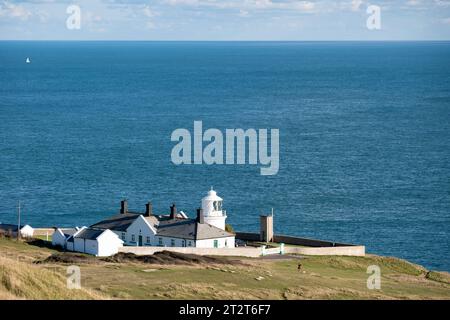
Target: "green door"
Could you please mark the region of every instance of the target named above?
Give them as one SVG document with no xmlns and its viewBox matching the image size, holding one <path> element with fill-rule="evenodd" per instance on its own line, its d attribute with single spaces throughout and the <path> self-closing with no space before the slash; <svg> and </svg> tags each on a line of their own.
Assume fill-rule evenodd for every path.
<svg viewBox="0 0 450 320">
<path fill-rule="evenodd" d="M 214 240 L 214 248 L 218 248 L 218 240 Z"/>
<path fill-rule="evenodd" d="M 138 242 L 139 244 L 137 245 L 142 246 L 142 241 L 143 243 L 142 237 L 140 234 L 138 238 Z"/>
</svg>

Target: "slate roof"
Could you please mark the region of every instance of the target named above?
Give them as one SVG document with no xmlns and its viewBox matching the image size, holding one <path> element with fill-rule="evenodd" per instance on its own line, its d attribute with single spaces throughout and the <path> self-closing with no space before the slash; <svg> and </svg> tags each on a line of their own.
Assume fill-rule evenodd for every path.
<svg viewBox="0 0 450 320">
<path fill-rule="evenodd" d="M 72 236 L 79 230 L 75 228 L 63 228 L 59 230 L 63 231 L 61 232 L 67 237 Z"/>
<path fill-rule="evenodd" d="M 90 240 L 96 240 L 105 230 L 100 229 L 86 228 L 85 228 L 73 237 L 74 238 L 78 238 Z"/>
<path fill-rule="evenodd" d="M 194 240 L 199 240 L 216 238 L 229 237 L 234 235 L 221 229 L 206 223 L 201 224 L 196 220 L 190 219 L 188 220 L 169 220 L 161 222 L 157 230 L 157 236 L 171 237 L 176 238 L 180 238 Z"/>
<path fill-rule="evenodd" d="M 135 213 L 127 212 L 129 213 L 115 215 L 109 218 L 92 225 L 91 228 L 108 229 L 118 231 L 126 231 L 129 226 L 138 218 L 140 214 L 139 213 Z"/>
<path fill-rule="evenodd" d="M 169 216 L 163 215 L 156 215 L 146 216 L 142 213 L 128 212 L 124 214 L 117 214 L 111 217 L 90 226 L 93 228 L 104 229 L 108 229 L 116 231 L 121 231 L 125 232 L 132 223 L 141 215 L 142 215 L 149 224 L 156 229 L 161 221 L 170 220 Z M 177 216 L 181 219 L 185 220 L 178 212 Z"/>
<path fill-rule="evenodd" d="M 229 237 L 234 235 L 214 226 L 205 223 L 203 224 L 198 223 L 196 219 L 185 219 L 179 212 L 176 219 L 171 219 L 169 215 L 158 215 L 144 216 L 144 219 L 153 227 L 157 230 L 156 236 L 160 236 L 196 240 Z M 90 228 L 105 230 L 108 229 L 121 232 L 125 232 L 128 228 L 142 213 L 128 212 L 124 214 L 118 214 L 90 226 Z"/>
</svg>

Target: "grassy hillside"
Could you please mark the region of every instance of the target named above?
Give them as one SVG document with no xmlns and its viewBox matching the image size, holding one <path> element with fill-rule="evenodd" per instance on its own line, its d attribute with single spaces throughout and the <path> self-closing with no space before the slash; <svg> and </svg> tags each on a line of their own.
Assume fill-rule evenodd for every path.
<svg viewBox="0 0 450 320">
<path fill-rule="evenodd" d="M 66 283 L 66 279 L 62 274 L 32 265 L 11 259 L 0 257 L 0 299 L 101 299 L 106 297 L 99 293 L 88 289 L 74 290 L 67 289 Z"/>
<path fill-rule="evenodd" d="M 0 298 L 53 299 L 101 298 L 150 299 L 331 299 L 450 299 L 450 274 L 442 272 L 430 272 L 422 267 L 400 259 L 376 256 L 358 257 L 282 257 L 258 259 L 244 258 L 218 258 L 214 260 L 193 259 L 180 261 L 172 260 L 166 262 L 160 259 L 101 259 L 90 256 L 77 254 L 63 254 L 51 249 L 0 238 Z M 66 290 L 66 267 L 74 263 L 81 267 L 82 290 Z M 369 290 L 366 285 L 367 277 L 366 270 L 369 265 L 378 265 L 381 269 L 381 290 Z M 299 263 L 303 264 L 301 270 L 297 269 Z"/>
</svg>

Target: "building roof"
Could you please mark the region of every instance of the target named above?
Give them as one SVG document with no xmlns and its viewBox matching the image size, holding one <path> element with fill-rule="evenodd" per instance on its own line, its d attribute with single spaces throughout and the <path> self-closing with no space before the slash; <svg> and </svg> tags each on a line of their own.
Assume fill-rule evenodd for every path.
<svg viewBox="0 0 450 320">
<path fill-rule="evenodd" d="M 78 238 L 92 240 L 96 240 L 101 234 L 105 232 L 105 230 L 99 229 L 89 228 L 85 228 L 75 235 L 74 234 L 73 238 Z"/>
<path fill-rule="evenodd" d="M 201 224 L 195 219 L 188 219 L 186 215 L 177 213 L 177 219 L 171 219 L 169 215 L 156 215 L 146 216 L 142 213 L 130 212 L 122 214 L 117 214 L 111 217 L 90 226 L 89 229 L 102 230 L 108 229 L 120 232 L 125 232 L 134 221 L 142 215 L 145 220 L 156 230 L 156 235 L 159 236 L 196 240 L 229 237 L 234 235 L 214 226 L 205 223 Z M 74 237 L 79 238 L 82 233 L 81 232 Z"/>
<path fill-rule="evenodd" d="M 62 228 L 60 229 L 61 231 L 66 237 L 72 236 L 80 229 L 74 228 Z"/>
<path fill-rule="evenodd" d="M 91 225 L 92 228 L 103 229 L 108 229 L 116 231 L 120 231 L 125 232 L 128 228 L 138 217 L 142 215 L 145 220 L 154 228 L 156 229 L 161 222 L 162 221 L 170 220 L 169 215 L 156 215 L 146 216 L 142 213 L 127 212 L 123 214 L 117 214 L 109 218 L 99 222 Z M 186 218 L 181 214 L 177 212 L 177 218 L 185 220 Z"/>
<path fill-rule="evenodd" d="M 215 192 L 212 188 L 208 193 L 202 200 L 203 201 L 222 201 L 223 199 L 217 195 L 216 190 Z"/>
<path fill-rule="evenodd" d="M 207 239 L 229 237 L 234 235 L 221 229 L 206 223 L 199 223 L 197 220 L 191 219 L 188 220 L 170 220 L 161 222 L 157 230 L 157 236 L 180 238 L 195 240 L 200 240 Z"/>
<path fill-rule="evenodd" d="M 91 225 L 92 228 L 104 229 L 108 229 L 118 231 L 126 231 L 131 224 L 138 218 L 140 214 L 138 213 L 133 213 L 129 212 L 127 213 L 121 214 L 117 214 L 111 217 L 101 221 L 95 224 Z"/>
</svg>

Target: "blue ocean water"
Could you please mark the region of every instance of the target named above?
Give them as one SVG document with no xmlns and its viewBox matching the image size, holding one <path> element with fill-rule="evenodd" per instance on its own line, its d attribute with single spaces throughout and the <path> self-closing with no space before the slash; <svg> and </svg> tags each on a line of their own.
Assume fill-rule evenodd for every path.
<svg viewBox="0 0 450 320">
<path fill-rule="evenodd" d="M 156 212 L 168 212 L 171 203 L 192 215 L 211 185 L 224 199 L 230 222 L 237 230 L 258 231 L 259 215 L 275 209 L 275 232 L 366 245 L 369 252 L 405 258 L 433 269 L 450 270 L 450 42 L 444 42 L 184 42 L 0 42 L 0 222 L 15 222 L 17 200 L 22 200 L 24 221 L 34 226 L 86 225 L 117 212 L 121 198 L 128 198 L 130 208 L 144 210 L 145 201 L 152 200 Z M 175 128 L 193 129 L 193 120 L 202 120 L 204 128 L 278 128 L 280 132 L 280 172 L 274 176 L 260 176 L 259 166 L 239 165 L 173 165 L 169 156 L 174 143 L 169 140 Z M 32 64 L 24 63 L 27 56 L 31 58 Z"/>
</svg>

